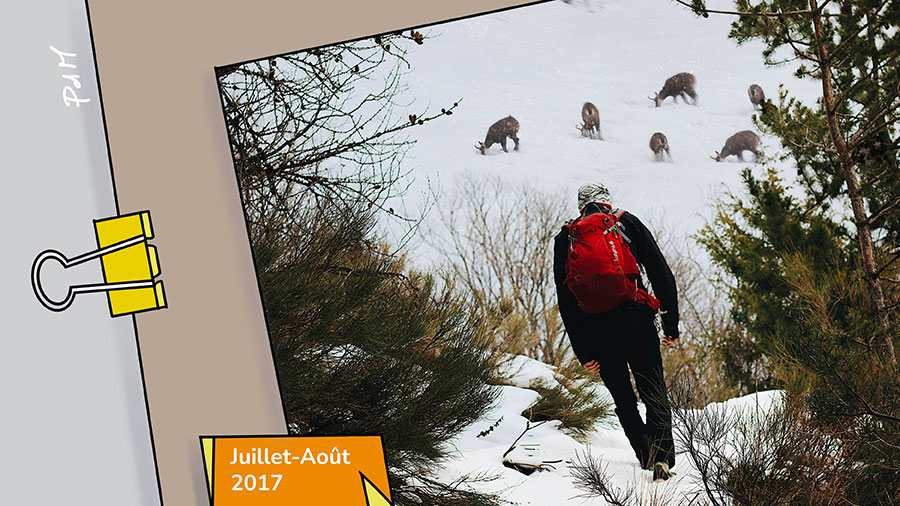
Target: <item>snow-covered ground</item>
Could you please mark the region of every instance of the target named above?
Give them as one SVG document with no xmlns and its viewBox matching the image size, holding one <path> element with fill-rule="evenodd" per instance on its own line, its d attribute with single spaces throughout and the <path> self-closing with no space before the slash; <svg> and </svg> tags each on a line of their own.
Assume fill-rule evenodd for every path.
<svg viewBox="0 0 900 506">
<path fill-rule="evenodd" d="M 415 179 L 401 205 L 410 210 L 421 205 L 429 189 L 435 192 L 437 205 L 450 200 L 460 179 L 499 177 L 513 189 L 526 182 L 536 189 L 562 191 L 570 200 L 574 216 L 576 188 L 586 182 L 602 182 L 612 190 L 614 205 L 630 211 L 680 244 L 690 239 L 713 215 L 712 203 L 728 189 L 741 196 L 740 170 L 749 165 L 732 158 L 721 164 L 709 159 L 732 133 L 754 128 L 747 87 L 758 82 L 770 98 L 777 98 L 779 84 L 807 103 L 813 103 L 821 91 L 814 82 L 796 80 L 791 65 L 773 68 L 763 66 L 760 42 L 738 46 L 727 37 L 732 17 L 696 18 L 689 10 L 669 0 L 574 0 L 572 4 L 549 2 L 422 29 L 429 39 L 408 55 L 412 70 L 406 77 L 409 88 L 399 101 L 412 104 L 408 112 L 420 114 L 425 106 L 432 112 L 461 100 L 454 114 L 409 131 L 416 141 L 404 162 Z M 527 426 L 520 413 L 537 398 L 537 393 L 526 388 L 534 377 L 553 378 L 545 365 L 522 358 L 514 386 L 502 387 L 502 396 L 495 409 L 452 442 L 454 458 L 448 462 L 441 476 L 448 481 L 467 474 L 490 473 L 500 478 L 479 488 L 497 492 L 516 504 L 552 505 L 565 503 L 582 493 L 574 488 L 566 465 L 583 446 L 559 430 L 555 423 L 546 423 L 524 435 L 514 452 L 529 462 L 556 461 L 554 469 L 526 476 L 502 465 L 502 455 Z M 677 478 L 661 485 L 649 483 L 649 474 L 640 470 L 619 425 L 613 420 L 599 425 L 589 441 L 593 453 L 607 463 L 616 486 L 634 485 L 643 495 L 694 490 L 690 465 L 684 456 L 678 457 Z M 494 121 L 511 114 L 520 122 L 521 151 L 504 153 L 495 145 L 482 157 L 474 147 Z M 685 71 L 695 74 L 700 103 L 696 107 L 668 99 L 657 109 L 649 99 L 670 75 Z M 599 109 L 604 140 L 584 139 L 576 128 L 583 102 L 592 101 Z M 409 242 L 412 264 L 427 267 L 442 263 L 444 256 L 418 237 Z M 655 162 L 647 144 L 656 130 L 668 136 L 674 163 Z M 767 393 L 729 401 L 727 407 L 768 406 L 778 395 Z M 762 136 L 763 149 L 770 158 L 782 148 L 775 137 Z M 789 184 L 796 173 L 788 161 L 772 164 Z M 430 213 L 422 230 L 441 230 L 435 212 Z M 729 0 L 709 0 L 709 8 L 733 8 Z M 699 257 L 701 265 L 709 265 L 700 249 L 691 245 L 688 253 Z M 495 425 L 485 437 L 478 434 Z M 609 395 L 598 385 L 600 395 Z"/>
<path fill-rule="evenodd" d="M 613 486 L 623 490 L 631 488 L 645 500 L 644 504 L 656 504 L 651 499 L 669 497 L 673 505 L 686 496 L 701 489 L 688 456 L 677 455 L 674 477 L 667 482 L 653 483 L 649 472 L 641 470 L 630 446 L 615 416 L 601 421 L 586 444 L 579 443 L 561 431 L 558 421 L 547 422 L 528 431 L 517 441 L 528 426 L 528 421 L 520 414 L 538 399 L 538 393 L 526 388 L 534 378 L 541 378 L 549 384 L 556 384 L 549 366 L 525 357 L 516 357 L 512 365 L 514 386 L 503 386 L 500 399 L 493 410 L 451 442 L 451 456 L 440 477 L 448 483 L 465 476 L 492 476 L 494 480 L 476 484 L 473 488 L 488 493 L 495 493 L 504 500 L 517 505 L 552 505 L 569 503 L 595 505 L 606 504 L 603 499 L 581 497 L 585 492 L 574 487 L 570 467 L 575 454 L 590 449 L 592 456 L 602 458 Z M 704 409 L 723 410 L 733 413 L 765 413 L 780 397 L 780 392 L 770 391 L 746 396 L 709 406 Z M 505 458 L 517 463 L 542 465 L 548 470 L 535 472 L 528 476 L 502 465 L 504 455 L 515 441 L 515 446 Z M 608 391 L 598 383 L 597 394 L 609 398 Z M 679 428 L 677 424 L 674 428 L 677 443 Z M 638 405 L 643 415 L 643 405 Z"/>
<path fill-rule="evenodd" d="M 416 210 L 429 188 L 437 191 L 437 205 L 454 194 L 454 187 L 461 178 L 499 177 L 513 186 L 524 182 L 541 189 L 558 190 L 571 197 L 573 214 L 578 185 L 600 181 L 612 190 L 614 204 L 639 216 L 656 230 L 665 229 L 669 238 L 683 239 L 698 231 L 712 214 L 711 202 L 727 188 L 740 192 L 739 172 L 747 165 L 732 157 L 722 164 L 710 159 L 732 133 L 753 128 L 747 89 L 752 82 L 760 84 L 770 98 L 777 98 L 778 86 L 783 83 L 792 95 L 812 103 L 822 90 L 813 82 L 792 77 L 793 66 L 764 67 L 761 56 L 762 43 L 753 42 L 738 46 L 727 37 L 732 17 L 711 15 L 708 19 L 697 18 L 689 10 L 669 0 L 575 1 L 571 4 L 550 2 L 434 26 L 421 31 L 431 38 L 409 54 L 408 90 L 399 101 L 412 104 L 409 112 L 436 111 L 462 100 L 454 114 L 409 131 L 416 142 L 405 161 L 415 180 L 402 204 Z M 506 153 L 494 146 L 482 157 L 474 147 L 494 121 L 511 114 L 520 122 L 521 151 Z M 666 78 L 684 70 L 697 76 L 698 107 L 667 99 L 658 109 L 648 97 L 659 91 Z M 584 101 L 593 102 L 599 110 L 604 141 L 584 138 L 576 128 Z M 647 143 L 656 130 L 667 135 L 675 163 L 655 162 Z M 421 240 L 412 239 L 413 259 L 423 266 L 441 263 L 442 256 Z M 762 136 L 763 149 L 769 157 L 781 148 L 776 137 Z M 440 229 L 436 212 L 431 212 L 423 229 Z M 786 164 L 774 164 L 790 182 L 795 172 Z M 709 8 L 733 6 L 728 0 L 711 0 Z"/>
</svg>

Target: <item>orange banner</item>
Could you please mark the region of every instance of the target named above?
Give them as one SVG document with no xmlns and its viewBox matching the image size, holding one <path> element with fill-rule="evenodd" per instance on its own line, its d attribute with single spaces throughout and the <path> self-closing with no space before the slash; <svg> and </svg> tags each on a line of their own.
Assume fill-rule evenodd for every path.
<svg viewBox="0 0 900 506">
<path fill-rule="evenodd" d="M 203 436 L 201 442 L 209 487 L 211 506 L 289 506 L 308 505 L 391 506 L 391 501 L 384 452 L 380 436 L 266 436 L 254 437 L 220 436 Z"/>
</svg>

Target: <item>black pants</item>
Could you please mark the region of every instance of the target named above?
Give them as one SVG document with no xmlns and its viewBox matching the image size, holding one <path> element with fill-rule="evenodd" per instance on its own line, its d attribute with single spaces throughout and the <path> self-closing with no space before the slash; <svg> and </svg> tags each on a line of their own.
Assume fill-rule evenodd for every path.
<svg viewBox="0 0 900 506">
<path fill-rule="evenodd" d="M 595 338 L 591 340 L 592 350 L 591 358 L 599 363 L 601 378 L 612 396 L 616 406 L 615 411 L 627 437 L 642 467 L 649 468 L 654 462 L 666 462 L 670 467 L 674 465 L 675 455 L 671 424 L 671 412 L 663 375 L 660 344 L 652 314 L 647 310 L 639 308 L 588 316 L 586 323 Z M 646 423 L 641 419 L 629 373 L 630 368 L 641 400 L 646 406 Z"/>
</svg>

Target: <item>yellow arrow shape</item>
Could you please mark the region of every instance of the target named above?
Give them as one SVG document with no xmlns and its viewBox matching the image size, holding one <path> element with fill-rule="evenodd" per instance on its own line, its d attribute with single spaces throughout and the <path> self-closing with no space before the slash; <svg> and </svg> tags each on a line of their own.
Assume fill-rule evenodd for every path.
<svg viewBox="0 0 900 506">
<path fill-rule="evenodd" d="M 268 506 L 321 503 L 323 499 L 341 498 L 331 504 L 362 506 L 392 506 L 383 450 L 379 436 L 336 436 L 324 437 L 284 436 L 230 437 L 200 436 L 201 449 L 211 504 L 225 506 L 249 505 Z M 227 478 L 234 474 L 252 476 L 275 481 L 282 485 L 269 485 L 263 488 L 234 489 Z M 358 478 L 364 490 L 361 496 L 357 487 L 350 484 Z M 364 470 L 385 487 L 384 491 L 364 474 Z M 309 496 L 315 496 L 318 500 L 309 502 Z"/>
<path fill-rule="evenodd" d="M 393 506 L 393 504 L 361 471 L 360 473 L 365 493 L 367 506 Z"/>
<path fill-rule="evenodd" d="M 202 450 L 207 478 L 210 499 L 212 496 L 213 461 L 213 452 L 214 438 L 210 437 L 201 437 Z"/>
</svg>

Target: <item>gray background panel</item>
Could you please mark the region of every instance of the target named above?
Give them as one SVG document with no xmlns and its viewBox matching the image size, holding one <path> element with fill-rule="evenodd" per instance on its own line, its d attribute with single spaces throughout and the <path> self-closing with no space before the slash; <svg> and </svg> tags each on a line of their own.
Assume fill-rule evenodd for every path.
<svg viewBox="0 0 900 506">
<path fill-rule="evenodd" d="M 3 70 L 0 80 L 0 95 L 4 102 L 0 132 L 4 180 L 0 211 L 3 236 L 0 272 L 0 504 L 34 505 L 65 504 L 156 505 L 159 498 L 132 317 L 111 319 L 104 294 L 79 295 L 69 310 L 54 314 L 41 306 L 31 290 L 30 271 L 34 258 L 44 249 L 54 248 L 70 257 L 96 248 L 92 220 L 115 215 L 116 211 L 84 3 L 79 0 L 55 0 L 39 2 L 18 2 L 0 18 L 0 42 Z M 99 263 L 95 262 L 65 271 L 55 263 L 47 264 L 43 278 L 50 294 L 61 299 L 69 283 L 102 281 Z M 64 86 L 73 85 L 63 74 L 77 74 L 82 87 L 74 91 L 91 102 L 66 107 L 63 100 Z M 70 60 L 78 69 L 58 68 L 59 57 L 50 50 L 50 46 L 78 56 Z"/>
</svg>

